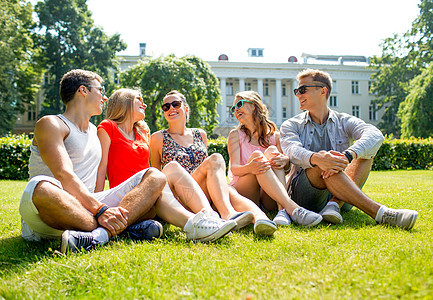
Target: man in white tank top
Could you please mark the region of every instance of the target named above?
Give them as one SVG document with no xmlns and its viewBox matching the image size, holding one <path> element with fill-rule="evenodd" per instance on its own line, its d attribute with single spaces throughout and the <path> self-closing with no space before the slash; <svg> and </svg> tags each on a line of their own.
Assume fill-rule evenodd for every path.
<svg viewBox="0 0 433 300">
<path fill-rule="evenodd" d="M 60 96 L 66 108 L 62 115 L 45 116 L 36 123 L 32 145 L 29 167 L 30 180 L 26 187 L 20 202 L 20 212 L 22 219 L 22 234 L 25 239 L 37 241 L 43 238 L 62 238 L 61 248 L 62 252 L 79 250 L 83 248 L 87 250 L 106 243 L 110 238 L 122 233 L 134 239 L 149 239 L 161 237 L 163 229 L 159 222 L 153 220 L 139 221 L 155 217 L 155 212 L 163 219 L 185 230 L 189 239 L 205 241 L 222 237 L 236 226 L 235 222 L 224 222 L 201 212 L 195 215 L 185 210 L 167 187 L 165 175 L 153 168 L 139 172 L 115 188 L 98 193 L 94 193 L 97 169 L 101 159 L 101 146 L 96 134 L 96 127 L 88 121 L 92 116 L 101 114 L 103 105 L 106 100 L 101 77 L 93 72 L 82 70 L 71 70 L 64 75 L 60 84 Z M 200 228 L 207 228 L 203 232 Z"/>
</svg>

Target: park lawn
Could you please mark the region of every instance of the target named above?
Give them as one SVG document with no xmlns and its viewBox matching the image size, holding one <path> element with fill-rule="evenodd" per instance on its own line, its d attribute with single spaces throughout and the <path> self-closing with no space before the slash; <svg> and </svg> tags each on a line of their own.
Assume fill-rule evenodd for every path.
<svg viewBox="0 0 433 300">
<path fill-rule="evenodd" d="M 413 230 L 409 231 L 377 225 L 371 218 L 356 209 L 344 214 L 345 224 L 331 226 L 323 223 L 316 227 L 307 229 L 294 225 L 279 229 L 272 238 L 255 236 L 251 231 L 251 226 L 213 243 L 196 243 L 187 241 L 183 232 L 171 226 L 163 239 L 147 242 L 134 242 L 127 240 L 116 240 L 101 248 L 90 252 L 64 256 L 58 253 L 60 241 L 36 243 L 26 242 L 20 237 L 20 222 L 18 208 L 19 198 L 26 183 L 22 181 L 0 181 L 0 299 L 33 298 L 140 299 L 144 298 L 159 299 L 317 299 L 416 298 L 433 299 L 433 200 L 433 171 L 377 171 L 371 173 L 364 190 L 372 198 L 390 207 L 416 209 L 420 214 Z"/>
</svg>

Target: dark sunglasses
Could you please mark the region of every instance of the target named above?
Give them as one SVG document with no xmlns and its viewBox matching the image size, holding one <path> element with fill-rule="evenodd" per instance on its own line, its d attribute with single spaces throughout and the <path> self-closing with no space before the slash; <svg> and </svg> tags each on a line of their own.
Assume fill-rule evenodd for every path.
<svg viewBox="0 0 433 300">
<path fill-rule="evenodd" d="M 252 101 L 244 100 L 246 99 L 242 99 L 240 100 L 239 100 L 236 104 L 231 107 L 231 112 L 234 113 L 236 109 L 238 109 L 242 107 L 243 107 L 243 103 L 245 102 L 249 103 L 253 103 Z"/>
<path fill-rule="evenodd" d="M 315 85 L 304 85 L 294 89 L 294 93 L 296 96 L 299 91 L 299 94 L 305 94 L 307 90 L 305 89 L 308 87 L 318 87 L 322 88 L 325 86 Z"/>
<path fill-rule="evenodd" d="M 182 103 L 182 101 L 174 100 L 176 101 L 174 101 L 170 103 L 166 103 L 161 106 L 162 110 L 165 112 L 169 111 L 171 105 L 172 106 L 174 107 L 172 108 L 177 108 L 181 107 Z"/>
</svg>

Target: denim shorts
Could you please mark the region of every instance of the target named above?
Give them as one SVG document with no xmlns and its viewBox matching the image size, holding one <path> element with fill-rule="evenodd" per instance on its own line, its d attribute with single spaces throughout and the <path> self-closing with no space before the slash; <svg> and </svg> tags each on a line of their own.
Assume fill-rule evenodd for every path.
<svg viewBox="0 0 433 300">
<path fill-rule="evenodd" d="M 62 236 L 63 231 L 51 227 L 44 223 L 40 217 L 37 209 L 32 200 L 34 190 L 39 182 L 49 182 L 61 189 L 63 189 L 62 184 L 56 179 L 52 177 L 43 175 L 39 175 L 30 179 L 30 180 L 26 186 L 21 199 L 19 209 L 21 216 L 21 229 L 23 238 L 30 241 L 39 241 L 42 239 L 58 239 Z M 93 196 L 99 201 L 111 207 L 118 206 L 123 197 L 136 186 L 141 182 L 144 175 L 148 169 L 145 169 L 135 174 L 119 185 L 111 189 L 93 194 Z"/>
</svg>

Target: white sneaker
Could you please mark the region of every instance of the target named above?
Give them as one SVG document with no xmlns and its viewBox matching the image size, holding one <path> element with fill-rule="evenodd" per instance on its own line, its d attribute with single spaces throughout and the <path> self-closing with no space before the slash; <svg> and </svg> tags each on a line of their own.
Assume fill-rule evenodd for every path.
<svg viewBox="0 0 433 300">
<path fill-rule="evenodd" d="M 273 220 L 276 224 L 282 226 L 286 226 L 291 224 L 291 219 L 289 215 L 287 213 L 285 209 L 281 209 L 283 210 L 279 210 L 277 214 Z"/>
<path fill-rule="evenodd" d="M 216 212 L 209 212 L 202 210 L 193 217 L 189 219 L 184 228 L 185 234 L 186 232 L 187 239 L 192 240 L 204 242 L 217 240 L 225 235 L 237 226 L 236 222 L 232 220 L 226 221 L 219 218 Z"/>
<path fill-rule="evenodd" d="M 296 223 L 300 225 L 302 225 L 306 227 L 310 227 L 314 226 L 318 224 L 322 221 L 322 216 L 318 214 L 301 207 L 297 207 L 293 212 L 291 216 L 291 219 Z"/>
<path fill-rule="evenodd" d="M 323 220 L 329 223 L 336 224 L 341 224 L 343 223 L 343 219 L 340 213 L 340 208 L 336 205 L 332 205 L 327 205 L 318 213 L 322 216 Z"/>
<path fill-rule="evenodd" d="M 416 221 L 418 215 L 417 211 L 405 209 L 397 209 L 385 208 L 383 214 L 378 223 L 387 225 L 395 227 L 399 227 L 408 230 L 412 229 Z"/>
</svg>

